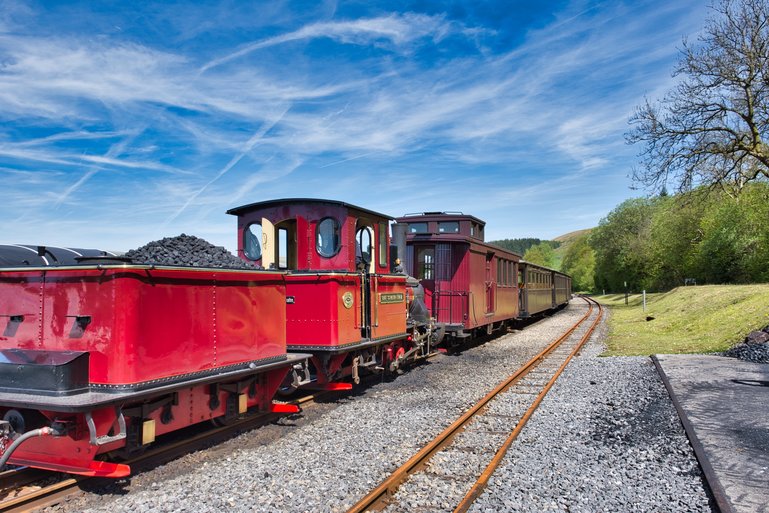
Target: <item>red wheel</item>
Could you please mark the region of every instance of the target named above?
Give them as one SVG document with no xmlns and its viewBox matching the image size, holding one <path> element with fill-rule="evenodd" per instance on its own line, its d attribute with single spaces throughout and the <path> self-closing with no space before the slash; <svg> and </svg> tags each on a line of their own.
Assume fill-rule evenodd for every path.
<svg viewBox="0 0 769 513">
<path fill-rule="evenodd" d="M 405 354 L 405 349 L 403 346 L 399 345 L 395 351 L 395 352 L 390 363 L 390 372 L 397 372 L 402 366 L 404 362 Z"/>
</svg>

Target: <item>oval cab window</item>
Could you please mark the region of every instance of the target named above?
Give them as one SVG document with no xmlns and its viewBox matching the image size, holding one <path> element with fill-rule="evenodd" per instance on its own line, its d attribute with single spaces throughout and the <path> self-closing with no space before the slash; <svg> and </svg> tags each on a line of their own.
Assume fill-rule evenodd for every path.
<svg viewBox="0 0 769 513">
<path fill-rule="evenodd" d="M 316 230 L 316 249 L 319 254 L 324 257 L 333 257 L 339 250 L 339 224 L 334 218 L 325 218 L 318 223 Z"/>
</svg>

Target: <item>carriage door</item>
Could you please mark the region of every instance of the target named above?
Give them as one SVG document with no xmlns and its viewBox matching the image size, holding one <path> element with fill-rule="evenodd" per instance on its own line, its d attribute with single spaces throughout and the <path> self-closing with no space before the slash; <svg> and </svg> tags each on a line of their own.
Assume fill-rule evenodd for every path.
<svg viewBox="0 0 769 513">
<path fill-rule="evenodd" d="M 486 260 L 486 313 L 493 313 L 495 309 L 495 288 L 493 268 L 494 258 L 494 253 L 486 253 Z"/>
<path fill-rule="evenodd" d="M 419 246 L 415 247 L 416 259 L 416 277 L 420 282 L 424 288 L 425 296 L 425 302 L 430 309 L 432 316 L 437 316 L 437 309 L 435 291 L 435 246 Z"/>
<path fill-rule="evenodd" d="M 361 284 L 361 337 L 365 339 L 371 338 L 371 281 L 372 277 L 370 272 L 372 268 L 373 262 L 372 252 L 374 247 L 373 242 L 373 232 L 371 228 L 366 226 L 361 226 L 357 229 L 355 238 L 356 250 L 356 268 L 363 272 L 359 273 Z"/>
</svg>

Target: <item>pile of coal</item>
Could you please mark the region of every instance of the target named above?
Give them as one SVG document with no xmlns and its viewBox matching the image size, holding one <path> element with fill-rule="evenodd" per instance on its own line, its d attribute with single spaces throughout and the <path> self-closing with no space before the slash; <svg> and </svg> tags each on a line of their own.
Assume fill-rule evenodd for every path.
<svg viewBox="0 0 769 513">
<path fill-rule="evenodd" d="M 768 326 L 759 331 L 753 331 L 746 337 L 744 341 L 724 352 L 724 356 L 737 358 L 742 360 L 759 363 L 769 363 L 769 326 Z"/>
<path fill-rule="evenodd" d="M 212 268 L 245 269 L 251 270 L 260 268 L 259 266 L 246 262 L 235 256 L 223 247 L 214 245 L 200 238 L 190 235 L 182 234 L 175 237 L 169 237 L 156 241 L 151 242 L 139 248 L 128 251 L 125 255 L 135 264 L 157 265 Z"/>
</svg>

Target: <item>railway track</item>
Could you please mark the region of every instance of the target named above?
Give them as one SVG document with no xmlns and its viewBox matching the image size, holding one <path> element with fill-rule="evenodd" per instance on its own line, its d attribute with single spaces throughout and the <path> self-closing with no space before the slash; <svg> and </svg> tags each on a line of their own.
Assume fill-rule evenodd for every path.
<svg viewBox="0 0 769 513">
<path fill-rule="evenodd" d="M 351 508 L 348 512 L 413 510 L 416 505 L 408 503 L 411 487 L 434 490 L 449 489 L 449 500 L 454 500 L 453 505 L 443 496 L 436 509 L 465 512 L 480 495 L 509 448 L 569 362 L 579 351 L 590 336 L 602 317 L 601 305 L 584 297 L 589 306 L 588 312 L 563 334 L 488 394 Z"/>
<path fill-rule="evenodd" d="M 113 481 L 103 478 L 91 478 L 22 467 L 0 473 L 0 513 L 18 513 L 31 511 L 58 503 L 70 496 L 80 493 L 85 485 L 91 486 L 100 482 L 107 483 Z M 154 467 L 211 444 L 220 442 L 230 438 L 238 432 L 256 428 L 279 418 L 282 414 L 269 413 L 251 415 L 220 427 L 210 428 L 177 441 L 170 441 L 126 461 L 132 468 L 139 470 Z M 298 405 L 307 405 L 329 392 L 320 392 L 299 398 L 288 403 Z"/>
</svg>

